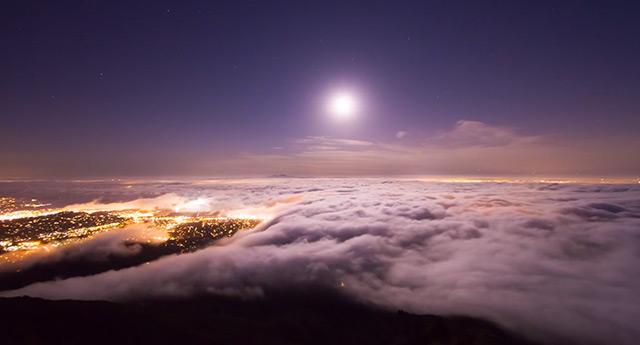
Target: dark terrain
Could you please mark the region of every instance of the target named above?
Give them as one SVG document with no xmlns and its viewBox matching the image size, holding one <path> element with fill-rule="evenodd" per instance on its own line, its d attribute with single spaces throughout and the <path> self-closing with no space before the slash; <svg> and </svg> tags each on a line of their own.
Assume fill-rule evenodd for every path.
<svg viewBox="0 0 640 345">
<path fill-rule="evenodd" d="M 3 344 L 399 344 L 458 344 L 479 345 L 534 344 L 489 322 L 468 317 L 420 315 L 380 310 L 350 301 L 334 293 L 307 293 L 281 293 L 267 299 L 244 300 L 214 297 L 121 303 L 94 301 L 51 301 L 24 297 L 14 298 L 0 298 L 1 319 Z"/>
<path fill-rule="evenodd" d="M 96 274 L 103 272 L 137 266 L 157 259 L 164 256 L 180 252 L 181 248 L 168 241 L 166 244 L 156 246 L 139 243 L 126 243 L 126 245 L 137 246 L 138 252 L 134 255 L 128 256 L 110 255 L 97 259 L 86 256 L 63 255 L 56 260 L 51 262 L 45 261 L 39 262 L 18 271 L 8 271 L 0 272 L 0 290 L 8 290 L 20 288 L 33 283 L 46 281 L 56 279 L 63 279 L 72 277 Z"/>
</svg>

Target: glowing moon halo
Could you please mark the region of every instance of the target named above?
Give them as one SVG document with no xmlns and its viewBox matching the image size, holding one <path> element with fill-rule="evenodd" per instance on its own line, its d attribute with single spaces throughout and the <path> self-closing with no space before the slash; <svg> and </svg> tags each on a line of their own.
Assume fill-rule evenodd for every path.
<svg viewBox="0 0 640 345">
<path fill-rule="evenodd" d="M 338 92 L 331 95 L 328 104 L 328 111 L 332 114 L 334 119 L 340 121 L 345 121 L 351 119 L 356 113 L 358 109 L 358 103 L 356 98 L 351 94 L 347 92 Z"/>
</svg>

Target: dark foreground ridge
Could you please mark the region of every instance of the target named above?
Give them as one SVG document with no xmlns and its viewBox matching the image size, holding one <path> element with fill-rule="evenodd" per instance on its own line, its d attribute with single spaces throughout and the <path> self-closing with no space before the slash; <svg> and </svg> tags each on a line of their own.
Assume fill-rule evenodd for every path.
<svg viewBox="0 0 640 345">
<path fill-rule="evenodd" d="M 200 298 L 122 303 L 95 301 L 51 301 L 26 297 L 12 298 L 0 298 L 0 316 L 3 332 L 2 338 L 13 344 L 328 344 L 400 344 L 532 345 L 533 343 L 504 330 L 489 322 L 467 317 L 445 317 L 384 311 L 351 302 L 337 296 L 307 294 L 302 296 L 247 300 L 208 297 Z"/>
</svg>

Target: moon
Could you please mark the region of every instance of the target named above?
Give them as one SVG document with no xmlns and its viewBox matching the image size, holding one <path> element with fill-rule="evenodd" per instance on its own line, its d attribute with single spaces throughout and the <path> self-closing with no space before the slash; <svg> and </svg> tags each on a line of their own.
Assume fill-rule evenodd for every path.
<svg viewBox="0 0 640 345">
<path fill-rule="evenodd" d="M 329 112 L 335 120 L 340 121 L 346 121 L 352 119 L 356 115 L 359 105 L 357 100 L 355 96 L 348 92 L 340 91 L 342 92 L 337 92 L 331 95 L 328 101 L 328 108 Z"/>
</svg>

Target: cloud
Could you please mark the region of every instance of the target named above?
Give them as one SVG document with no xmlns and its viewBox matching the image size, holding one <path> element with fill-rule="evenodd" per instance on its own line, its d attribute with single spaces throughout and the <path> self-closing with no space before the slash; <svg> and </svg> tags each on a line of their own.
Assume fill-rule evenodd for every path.
<svg viewBox="0 0 640 345">
<path fill-rule="evenodd" d="M 640 186 L 436 183 L 386 179 L 285 179 L 235 184 L 192 185 L 201 196 L 217 200 L 230 198 L 265 207 L 275 200 L 283 200 L 273 218 L 252 231 L 240 233 L 230 242 L 190 254 L 168 257 L 143 266 L 91 276 L 36 284 L 3 294 L 64 298 L 126 300 L 154 296 L 187 296 L 197 293 L 207 293 L 257 297 L 267 294 L 272 289 L 311 285 L 341 289 L 354 298 L 390 308 L 422 313 L 461 314 L 487 318 L 535 337 L 567 342 L 633 344 L 640 335 L 637 325 L 640 320 L 640 279 L 636 273 L 640 260 L 640 202 Z"/>
<path fill-rule="evenodd" d="M 294 140 L 294 143 L 302 146 L 306 149 L 331 150 L 350 149 L 361 149 L 372 146 L 375 144 L 368 141 L 348 139 L 340 139 L 324 137 L 317 137 L 311 136 L 305 138 Z"/>
<path fill-rule="evenodd" d="M 393 144 L 381 142 L 323 137 L 309 137 L 293 140 L 287 147 L 277 151 L 246 153 L 215 164 L 215 169 L 231 174 L 249 171 L 268 175 L 282 173 L 300 176 L 407 175 L 506 175 L 552 176 L 558 175 L 583 176 L 632 176 L 640 171 L 640 160 L 632 149 L 640 145 L 639 140 L 626 138 L 599 140 L 595 138 L 576 138 L 526 135 L 511 128 L 492 125 L 478 121 L 460 120 L 452 128 L 415 141 L 401 140 Z M 395 134 L 398 139 L 406 138 L 407 132 L 401 130 Z"/>
<path fill-rule="evenodd" d="M 71 211 L 108 211 L 106 210 L 116 211 L 136 209 L 141 210 L 147 210 L 164 209 L 171 210 L 179 205 L 183 205 L 189 202 L 186 198 L 177 195 L 173 193 L 170 193 L 151 198 L 144 198 L 136 199 L 131 201 L 123 202 L 104 203 L 97 199 L 87 203 L 72 204 L 64 207 L 64 210 Z"/>
<path fill-rule="evenodd" d="M 453 148 L 476 146 L 486 147 L 511 145 L 511 144 L 535 141 L 536 137 L 528 137 L 517 134 L 513 129 L 493 126 L 478 121 L 460 120 L 456 124 L 452 130 L 442 132 L 433 138 L 428 139 L 429 144 Z"/>
<path fill-rule="evenodd" d="M 95 164 L 88 164 L 71 161 L 55 165 L 65 167 L 56 169 L 60 174 L 96 170 L 89 176 L 127 175 L 135 176 L 255 176 L 287 175 L 294 176 L 378 176 L 401 175 L 459 175 L 472 176 L 523 175 L 541 177 L 560 176 L 619 177 L 637 177 L 640 172 L 640 156 L 636 151 L 640 144 L 640 139 L 633 137 L 604 137 L 600 136 L 580 137 L 563 136 L 551 133 L 528 133 L 502 125 L 471 120 L 461 120 L 446 128 L 426 136 L 403 130 L 396 131 L 394 140 L 387 142 L 366 138 L 347 138 L 311 136 L 265 144 L 263 148 L 254 147 L 251 151 L 229 151 L 186 154 L 182 151 L 150 159 L 154 162 L 140 161 L 139 156 L 127 158 L 126 170 L 121 164 L 106 164 L 99 154 L 92 158 Z M 47 159 L 30 160 L 31 171 L 49 171 L 46 166 L 51 161 Z M 24 166 L 16 163 L 8 166 Z"/>
<path fill-rule="evenodd" d="M 330 176 L 385 174 L 397 173 L 416 160 L 411 159 L 418 153 L 416 149 L 361 140 L 320 137 L 308 137 L 294 140 L 289 148 L 275 153 L 249 153 L 217 164 L 218 168 L 225 171 L 232 171 L 236 172 L 250 170 L 254 172 L 258 171 L 268 175 L 284 173 L 294 175 L 319 175 Z"/>
</svg>

